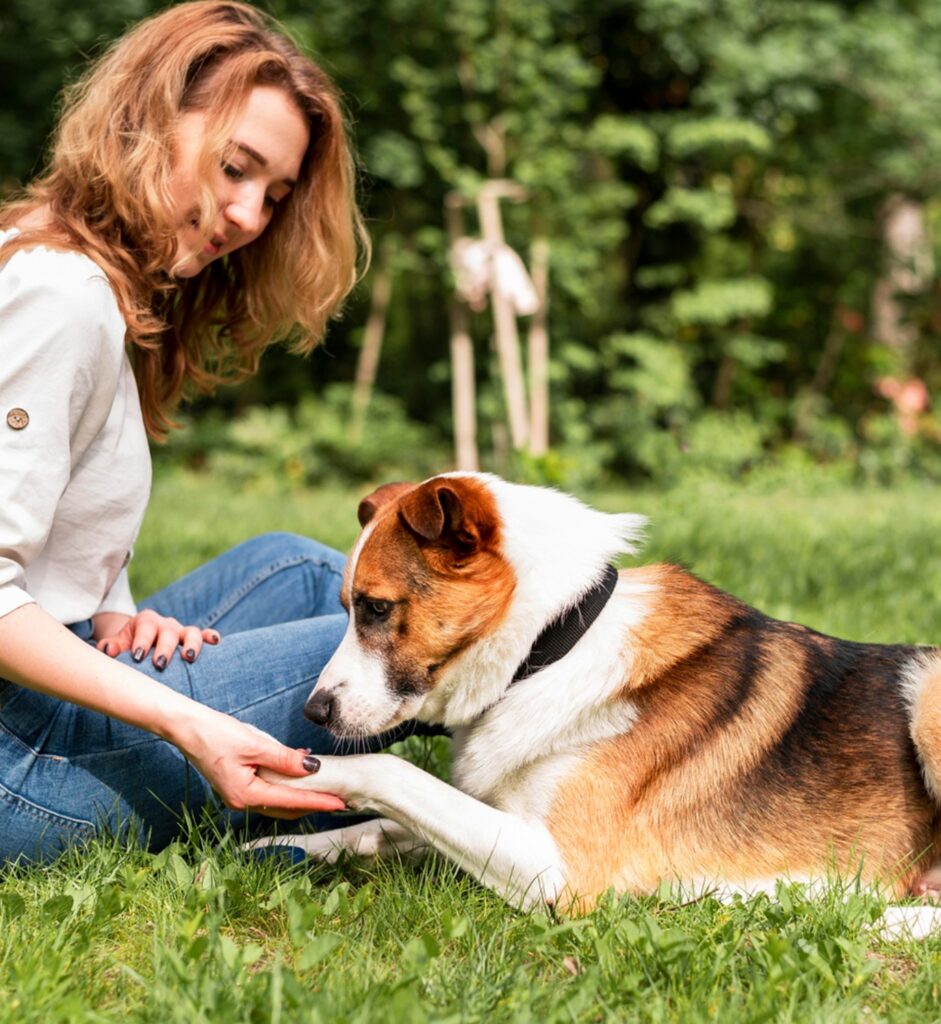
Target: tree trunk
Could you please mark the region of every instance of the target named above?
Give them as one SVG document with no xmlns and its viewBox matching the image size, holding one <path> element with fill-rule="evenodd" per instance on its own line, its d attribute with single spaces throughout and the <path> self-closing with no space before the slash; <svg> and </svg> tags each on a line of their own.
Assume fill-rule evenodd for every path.
<svg viewBox="0 0 941 1024">
<path fill-rule="evenodd" d="M 450 308 L 452 383 L 452 410 L 455 451 L 455 468 L 464 471 L 477 471 L 479 464 L 476 431 L 476 398 L 473 341 L 470 334 L 468 309 L 456 294 L 451 297 Z M 463 235 L 462 215 L 459 196 L 449 195 L 445 202 L 446 220 L 451 246 Z"/>
<path fill-rule="evenodd" d="M 899 295 L 920 293 L 928 287 L 934 271 L 930 242 L 925 224 L 924 205 L 898 193 L 889 197 L 883 205 L 880 217 L 884 259 L 883 272 L 876 282 L 872 294 L 872 330 L 874 338 L 898 354 L 902 364 L 902 372 L 906 372 L 911 361 L 911 348 L 917 336 L 917 329 L 906 321 Z"/>
<path fill-rule="evenodd" d="M 362 346 L 357 364 L 353 393 L 353 437 L 361 436 L 376 377 L 386 325 L 389 302 L 391 297 L 393 246 L 391 240 L 387 239 L 383 242 L 377 267 L 374 274 L 370 313 L 365 327 Z"/>
<path fill-rule="evenodd" d="M 467 309 L 455 295 L 451 301 L 452 402 L 455 444 L 455 457 L 456 469 L 466 471 L 478 471 L 478 457 L 476 437 L 476 405 L 473 346 L 468 327 Z"/>
<path fill-rule="evenodd" d="M 496 341 L 504 387 L 512 447 L 518 451 L 526 447 L 529 432 L 528 428 L 525 389 L 515 312 L 509 299 L 495 287 L 491 290 L 491 297 Z M 478 211 L 483 238 L 495 249 L 504 242 L 498 195 L 485 185 L 481 190 L 478 200 Z"/>
<path fill-rule="evenodd" d="M 530 405 L 530 452 L 539 457 L 547 452 L 549 431 L 549 402 L 548 379 L 549 346 L 547 325 L 548 319 L 548 294 L 549 244 L 545 238 L 540 237 L 533 241 L 531 252 L 531 269 L 533 284 L 539 300 L 539 306 L 531 321 L 528 337 L 528 358 Z"/>
</svg>

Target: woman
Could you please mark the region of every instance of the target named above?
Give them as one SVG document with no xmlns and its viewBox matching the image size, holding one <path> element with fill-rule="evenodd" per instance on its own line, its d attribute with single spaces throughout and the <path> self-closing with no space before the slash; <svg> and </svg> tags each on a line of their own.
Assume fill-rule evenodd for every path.
<svg viewBox="0 0 941 1024">
<path fill-rule="evenodd" d="M 267 784 L 255 772 L 262 765 L 296 777 L 317 767 L 311 751 L 333 750 L 329 737 L 302 721 L 302 704 L 346 626 L 338 598 L 342 556 L 313 542 L 280 533 L 248 542 L 135 606 L 127 582 L 127 565 L 151 487 L 147 439 L 165 435 L 180 395 L 254 372 L 263 347 L 299 326 L 298 351 L 312 349 L 354 282 L 365 235 L 355 206 L 353 169 L 337 97 L 330 81 L 254 8 L 233 2 L 205 0 L 174 7 L 142 23 L 116 44 L 68 94 L 48 173 L 0 211 L 0 857 L 45 859 L 102 829 L 134 832 L 157 849 L 177 833 L 181 808 L 254 809 L 278 818 L 343 807 L 337 798 Z"/>
</svg>

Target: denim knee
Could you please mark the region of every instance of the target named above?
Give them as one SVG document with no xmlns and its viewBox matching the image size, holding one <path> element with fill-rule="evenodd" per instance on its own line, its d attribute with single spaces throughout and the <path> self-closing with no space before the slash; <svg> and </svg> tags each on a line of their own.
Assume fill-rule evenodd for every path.
<svg viewBox="0 0 941 1024">
<path fill-rule="evenodd" d="M 286 531 L 273 531 L 256 536 L 242 543 L 237 549 L 258 558 L 267 558 L 273 561 L 286 560 L 309 560 L 315 563 L 324 565 L 342 575 L 346 562 L 346 556 L 337 550 L 305 536 Z"/>
<path fill-rule="evenodd" d="M 250 539 L 227 551 L 138 603 L 138 608 L 151 608 L 163 615 L 172 616 L 184 622 L 231 633 L 296 620 L 342 612 L 339 596 L 345 562 L 343 554 L 314 540 L 286 532 L 273 532 Z"/>
</svg>

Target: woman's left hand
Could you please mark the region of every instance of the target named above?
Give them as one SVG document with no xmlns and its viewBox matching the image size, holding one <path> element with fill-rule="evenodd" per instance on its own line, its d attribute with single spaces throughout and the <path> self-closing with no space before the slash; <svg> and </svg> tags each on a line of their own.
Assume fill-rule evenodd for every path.
<svg viewBox="0 0 941 1024">
<path fill-rule="evenodd" d="M 94 635 L 97 649 L 112 657 L 131 650 L 134 661 L 140 662 L 149 652 L 154 666 L 161 671 L 167 666 L 177 648 L 182 648 L 181 656 L 188 662 L 193 662 L 197 658 L 204 643 L 217 644 L 220 640 L 220 634 L 215 630 L 183 625 L 175 618 L 162 616 L 150 609 L 145 609 L 132 617 L 111 613 L 101 613 L 94 617 Z"/>
</svg>

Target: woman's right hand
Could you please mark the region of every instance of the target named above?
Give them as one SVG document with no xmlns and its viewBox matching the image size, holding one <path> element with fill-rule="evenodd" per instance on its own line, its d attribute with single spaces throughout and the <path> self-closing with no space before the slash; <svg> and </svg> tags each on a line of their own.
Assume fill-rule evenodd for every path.
<svg viewBox="0 0 941 1024">
<path fill-rule="evenodd" d="M 218 793 L 228 808 L 238 811 L 255 811 L 274 818 L 296 819 L 314 811 L 332 811 L 345 809 L 344 801 L 332 795 L 270 783 L 256 774 L 259 767 L 269 768 L 281 774 L 298 778 L 310 775 L 320 765 L 308 752 L 284 746 L 268 734 L 225 714 L 200 706 L 199 722 L 182 725 L 179 737 L 171 737 Z"/>
</svg>

